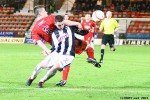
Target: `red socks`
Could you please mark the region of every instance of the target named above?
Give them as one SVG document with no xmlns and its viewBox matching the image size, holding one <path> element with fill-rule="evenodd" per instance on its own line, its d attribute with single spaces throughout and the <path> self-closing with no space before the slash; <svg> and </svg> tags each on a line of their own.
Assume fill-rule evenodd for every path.
<svg viewBox="0 0 150 100">
<path fill-rule="evenodd" d="M 86 51 L 86 52 L 88 56 L 88 58 L 93 58 L 94 60 L 94 52 L 93 48 L 89 47 L 88 47 Z"/>
<path fill-rule="evenodd" d="M 67 66 L 63 71 L 62 75 L 63 74 L 62 76 L 62 80 L 67 80 L 70 68 L 70 66 Z"/>
</svg>

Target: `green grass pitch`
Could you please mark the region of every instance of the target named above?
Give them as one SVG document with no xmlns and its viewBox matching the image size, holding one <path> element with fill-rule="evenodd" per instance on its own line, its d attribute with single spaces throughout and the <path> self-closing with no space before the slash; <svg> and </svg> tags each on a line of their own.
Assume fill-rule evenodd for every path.
<svg viewBox="0 0 150 100">
<path fill-rule="evenodd" d="M 77 55 L 71 66 L 69 77 L 67 83 L 64 87 L 55 87 L 55 83 L 61 79 L 62 72 L 58 72 L 54 77 L 49 80 L 44 84 L 44 88 L 40 89 L 37 87 L 38 82 L 46 72 L 46 70 L 42 71 L 30 87 L 25 86 L 26 81 L 31 74 L 36 65 L 44 58 L 41 54 L 41 50 L 39 47 L 32 44 L 0 44 L 0 100 L 125 100 L 129 100 L 133 99 L 140 100 L 150 100 L 150 46 L 116 46 L 117 50 L 114 52 L 110 52 L 108 45 L 105 52 L 104 61 L 101 68 L 97 68 L 92 65 L 87 63 L 86 60 L 87 56 L 85 52 L 80 55 Z M 95 58 L 99 61 L 100 53 L 100 46 L 95 46 Z"/>
</svg>

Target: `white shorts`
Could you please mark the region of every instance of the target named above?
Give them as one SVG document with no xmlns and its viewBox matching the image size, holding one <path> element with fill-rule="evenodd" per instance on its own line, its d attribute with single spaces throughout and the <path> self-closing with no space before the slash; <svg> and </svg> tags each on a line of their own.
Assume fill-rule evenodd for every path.
<svg viewBox="0 0 150 100">
<path fill-rule="evenodd" d="M 54 66 L 54 65 L 59 63 L 61 69 L 62 69 L 68 65 L 70 65 L 74 59 L 74 56 L 68 55 L 62 55 L 56 52 L 53 52 L 47 56 L 41 63 L 43 66 L 48 68 L 49 67 Z"/>
</svg>

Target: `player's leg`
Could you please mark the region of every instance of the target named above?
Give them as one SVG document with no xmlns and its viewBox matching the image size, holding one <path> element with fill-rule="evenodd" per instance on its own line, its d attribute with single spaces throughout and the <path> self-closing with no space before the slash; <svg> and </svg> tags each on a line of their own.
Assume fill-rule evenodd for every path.
<svg viewBox="0 0 150 100">
<path fill-rule="evenodd" d="M 115 51 L 116 49 L 114 45 L 115 41 L 114 43 L 114 35 L 111 35 L 110 38 L 109 43 L 110 49 L 111 51 Z"/>
<path fill-rule="evenodd" d="M 95 59 L 94 56 L 94 39 L 93 37 L 89 43 L 89 45 L 86 50 L 87 56 L 88 54 L 87 63 L 89 60 L 88 59 L 90 58 Z"/>
<path fill-rule="evenodd" d="M 88 62 L 92 64 L 96 67 L 100 68 L 101 66 L 101 64 L 94 59 L 90 58 L 88 58 Z"/>
<path fill-rule="evenodd" d="M 107 38 L 105 34 L 104 34 L 102 38 L 101 50 L 100 54 L 101 58 L 100 59 L 100 63 L 103 63 L 103 60 L 105 51 L 105 47 L 107 43 Z"/>
<path fill-rule="evenodd" d="M 56 74 L 57 70 L 58 69 L 54 66 L 52 67 L 50 68 L 52 69 L 49 69 L 45 76 L 42 78 L 38 84 L 38 88 L 42 88 L 45 81 L 46 81 L 51 78 Z M 59 66 L 58 64 L 57 66 Z"/>
<path fill-rule="evenodd" d="M 50 61 L 51 62 L 47 65 L 52 65 L 54 66 L 50 69 L 49 70 L 46 74 L 40 81 L 38 85 L 39 88 L 42 88 L 45 81 L 46 81 L 55 75 L 57 70 L 58 70 L 62 71 L 64 67 L 70 65 L 74 58 L 73 56 L 60 55 L 59 54 L 55 55 L 55 56 L 54 60 Z"/>
<path fill-rule="evenodd" d="M 101 46 L 101 52 L 100 56 L 101 54 L 100 63 L 103 63 L 103 61 L 105 50 L 105 45 L 103 43 Z"/>
<path fill-rule="evenodd" d="M 67 66 L 63 71 L 62 81 L 63 80 L 67 80 L 70 69 L 70 66 Z"/>
<path fill-rule="evenodd" d="M 36 77 L 42 70 L 42 68 L 41 67 L 37 65 L 31 76 L 29 78 L 26 83 L 26 86 L 30 86 L 31 85 L 33 81 Z"/>
<path fill-rule="evenodd" d="M 30 86 L 31 85 L 33 81 L 42 70 L 44 68 L 46 68 L 46 66 L 51 58 L 50 54 L 49 56 L 48 56 L 37 65 L 29 78 L 26 83 L 26 86 Z"/>
<path fill-rule="evenodd" d="M 57 84 L 56 82 L 56 86 L 64 86 L 66 84 L 69 73 L 70 69 L 70 66 L 68 66 L 63 70 L 62 75 L 62 80 L 60 80 Z"/>
<path fill-rule="evenodd" d="M 90 47 L 86 49 L 90 49 L 89 48 L 92 50 L 89 50 L 89 52 L 91 55 L 92 56 L 88 56 L 87 61 L 88 62 L 92 64 L 96 67 L 100 68 L 101 66 L 96 60 L 94 57 L 94 39 L 93 37 L 90 43 L 89 42 Z M 90 53 L 90 51 L 91 51 L 91 52 Z M 87 54 L 88 54 L 88 53 L 87 52 Z"/>
<path fill-rule="evenodd" d="M 94 51 L 92 47 L 88 47 L 86 50 L 86 51 L 88 58 L 90 58 L 94 59 Z"/>
</svg>

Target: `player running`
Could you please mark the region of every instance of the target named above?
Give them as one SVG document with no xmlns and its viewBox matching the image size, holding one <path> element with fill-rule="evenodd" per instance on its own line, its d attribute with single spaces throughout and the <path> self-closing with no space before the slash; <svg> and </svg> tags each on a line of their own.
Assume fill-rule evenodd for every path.
<svg viewBox="0 0 150 100">
<path fill-rule="evenodd" d="M 87 49 L 86 50 L 87 55 L 88 55 L 87 61 L 88 63 L 90 58 L 94 59 L 94 32 L 96 32 L 96 23 L 92 20 L 91 19 L 91 15 L 90 14 L 86 14 L 85 16 L 85 20 L 82 20 L 84 21 L 80 24 L 82 24 L 82 28 L 85 30 L 89 30 L 90 32 L 86 35 L 84 37 L 84 41 L 88 41 L 89 43 L 89 45 Z"/>
</svg>

